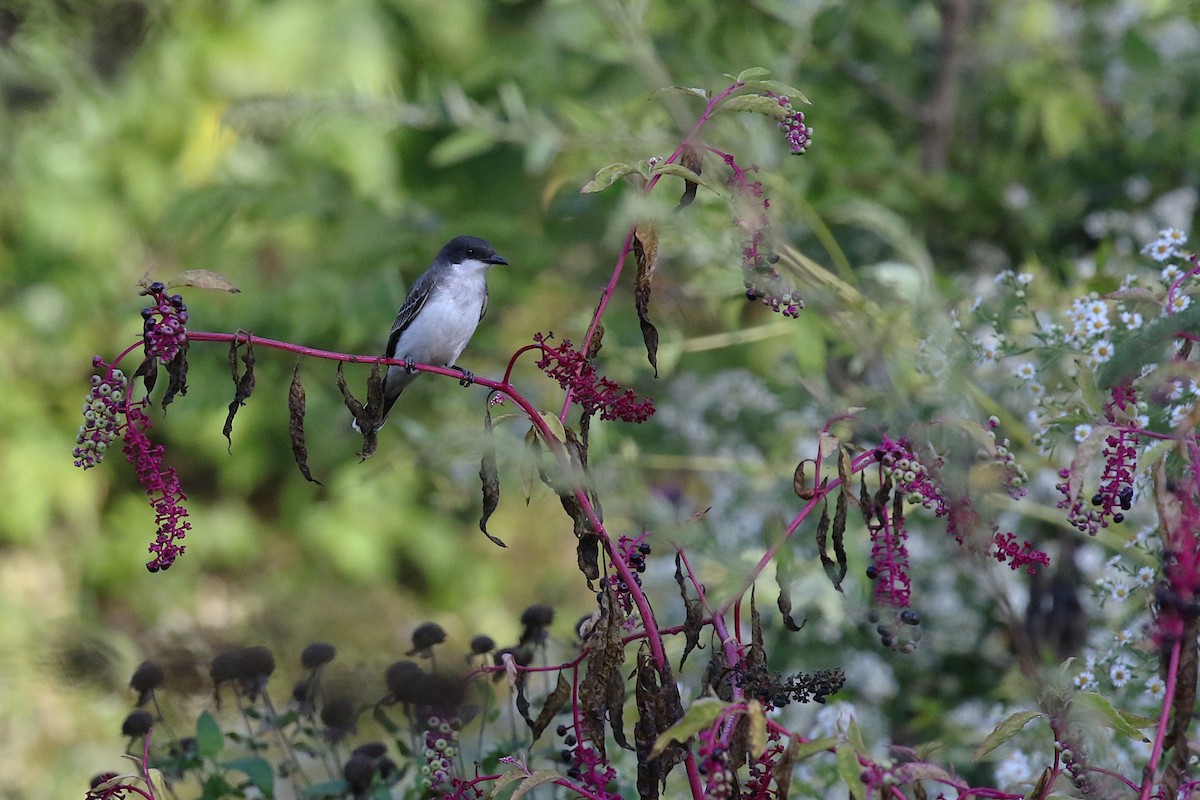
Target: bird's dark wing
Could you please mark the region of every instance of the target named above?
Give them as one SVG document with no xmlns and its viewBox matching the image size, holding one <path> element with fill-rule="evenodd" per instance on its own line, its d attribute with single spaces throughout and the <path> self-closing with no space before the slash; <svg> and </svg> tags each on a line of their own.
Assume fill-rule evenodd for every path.
<svg viewBox="0 0 1200 800">
<path fill-rule="evenodd" d="M 487 289 L 485 284 L 483 301 L 480 310 L 479 321 L 482 321 L 487 311 L 489 298 Z"/>
<path fill-rule="evenodd" d="M 396 354 L 394 350 L 401 335 L 411 324 L 430 297 L 434 287 L 434 279 L 427 271 L 418 279 L 409 292 L 397 315 L 390 333 L 385 352 L 388 357 L 402 357 L 403 354 Z"/>
</svg>

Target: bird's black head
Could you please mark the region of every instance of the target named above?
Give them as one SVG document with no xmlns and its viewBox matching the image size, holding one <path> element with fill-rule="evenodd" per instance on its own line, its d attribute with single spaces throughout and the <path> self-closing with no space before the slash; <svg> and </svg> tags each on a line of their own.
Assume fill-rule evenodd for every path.
<svg viewBox="0 0 1200 800">
<path fill-rule="evenodd" d="M 507 265 L 508 261 L 496 253 L 492 245 L 483 239 L 472 236 L 457 236 L 443 247 L 438 256 L 438 262 L 453 264 L 460 264 L 469 260 L 476 260 L 491 265 Z"/>
</svg>

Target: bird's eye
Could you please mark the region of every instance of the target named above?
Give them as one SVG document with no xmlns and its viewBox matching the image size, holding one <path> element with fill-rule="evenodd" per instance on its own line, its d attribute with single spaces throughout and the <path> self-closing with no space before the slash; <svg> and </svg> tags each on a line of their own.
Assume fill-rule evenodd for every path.
<svg viewBox="0 0 1200 800">
<path fill-rule="evenodd" d="M 474 258 L 477 254 L 475 248 L 468 248 L 466 251 L 466 256 Z"/>
</svg>

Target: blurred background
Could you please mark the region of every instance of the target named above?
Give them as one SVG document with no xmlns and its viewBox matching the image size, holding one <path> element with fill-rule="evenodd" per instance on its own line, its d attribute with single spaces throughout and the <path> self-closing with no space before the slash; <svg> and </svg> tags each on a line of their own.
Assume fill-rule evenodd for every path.
<svg viewBox="0 0 1200 800">
<path fill-rule="evenodd" d="M 645 360 L 627 273 L 607 320 L 599 371 L 654 398 L 660 412 L 645 425 L 595 425 L 591 460 L 611 531 L 654 530 L 648 583 L 670 617 L 670 541 L 694 550 L 712 592 L 732 587 L 797 509 L 790 476 L 826 418 L 854 405 L 895 426 L 975 406 L 967 387 L 929 384 L 912 370 L 914 348 L 953 303 L 1008 268 L 1034 272 L 1050 286 L 1108 280 L 1160 226 L 1192 227 L 1200 162 L 1200 20 L 1195 3 L 1164 0 L 900 0 L 746 0 L 0 0 L 0 535 L 0 797 L 77 796 L 94 773 L 118 768 L 130 673 L 144 657 L 166 662 L 176 724 L 185 729 L 206 696 L 207 661 L 223 647 L 267 644 L 287 674 L 309 641 L 333 642 L 347 676 L 375 676 L 404 652 L 418 623 L 437 620 L 455 654 L 478 632 L 512 642 L 524 607 L 545 602 L 557 608 L 556 642 L 569 651 L 573 621 L 595 605 L 576 568 L 570 521 L 544 486 L 525 497 L 519 465 L 524 426 L 498 422 L 502 502 L 489 528 L 509 544 L 503 551 L 480 535 L 479 446 L 485 391 L 426 376 L 402 397 L 373 457 L 362 463 L 328 363 L 304 360 L 310 466 L 323 487 L 304 482 L 291 460 L 286 399 L 293 357 L 260 350 L 257 387 L 226 442 L 220 431 L 233 390 L 224 346 L 193 345 L 188 395 L 151 418 L 187 493 L 192 525 L 187 554 L 166 574 L 145 572 L 154 515 L 120 455 L 86 473 L 72 466 L 71 451 L 95 353 L 111 359 L 141 333 L 136 281 L 203 267 L 226 275 L 242 293 L 185 291 L 192 330 L 251 332 L 319 348 L 378 354 L 406 289 L 447 239 L 464 232 L 487 237 L 512 264 L 492 272 L 490 312 L 461 362 L 482 376 L 501 377 L 509 356 L 538 332 L 580 340 L 632 219 L 658 218 L 663 234 L 651 312 L 662 337 L 657 380 Z M 793 158 L 773 123 L 755 115 L 726 115 L 707 128 L 707 141 L 756 166 L 771 204 L 773 248 L 801 253 L 823 269 L 795 274 L 809 308 L 793 322 L 741 297 L 740 243 L 725 200 L 704 191 L 685 213 L 672 215 L 680 185 L 641 199 L 628 185 L 584 196 L 578 190 L 604 164 L 670 154 L 703 104 L 656 91 L 671 84 L 720 90 L 742 69 L 759 65 L 805 92 L 815 145 Z M 954 703 L 946 698 L 915 712 L 896 699 L 896 675 L 929 685 L 979 653 L 991 630 L 984 598 L 948 604 L 957 615 L 977 603 L 982 622 L 929 633 L 923 662 L 876 651 L 860 625 L 870 587 L 832 593 L 807 542 L 796 549 L 796 605 L 817 623 L 778 649 L 793 671 L 858 661 L 859 697 L 918 728 Z M 544 409 L 558 412 L 562 393 L 523 358 L 513 381 Z M 950 690 L 968 694 L 1012 666 L 998 648 L 991 673 L 975 663 Z M 951 575 L 945 592 L 972 581 Z M 1044 543 L 1061 534 L 1045 522 Z"/>
</svg>

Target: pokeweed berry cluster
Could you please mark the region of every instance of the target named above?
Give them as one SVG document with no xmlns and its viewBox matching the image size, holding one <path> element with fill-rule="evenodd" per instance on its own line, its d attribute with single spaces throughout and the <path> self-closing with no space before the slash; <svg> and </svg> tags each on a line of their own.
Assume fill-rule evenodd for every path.
<svg viewBox="0 0 1200 800">
<path fill-rule="evenodd" d="M 629 567 L 637 586 L 641 586 L 641 575 L 646 569 L 646 557 L 652 552 L 652 547 L 646 539 L 646 532 L 636 537 L 621 536 L 618 541 L 617 554 Z M 627 615 L 633 614 L 634 605 L 630 588 L 620 575 L 601 577 L 599 584 L 601 592 L 611 585 L 615 600 Z M 631 631 L 636 625 L 636 619 L 630 615 L 623 624 Z"/>
<path fill-rule="evenodd" d="M 599 375 L 595 367 L 585 354 L 573 348 L 571 340 L 565 338 L 556 348 L 549 345 L 550 336 L 539 333 L 533 337 L 540 349 L 543 357 L 536 362 L 537 367 L 560 384 L 563 389 L 571 392 L 573 399 L 583 408 L 583 413 L 590 416 L 598 413 L 603 420 L 619 420 L 636 423 L 645 422 L 656 411 L 651 398 L 639 399 L 632 390 L 624 390 L 619 385 L 607 378 Z"/>
<path fill-rule="evenodd" d="M 813 129 L 805 124 L 805 117 L 803 113 L 793 107 L 789 97 L 768 93 L 768 96 L 774 97 L 785 112 L 785 114 L 779 123 L 780 130 L 784 133 L 790 152 L 794 155 L 801 155 L 805 153 L 812 140 Z"/>
<path fill-rule="evenodd" d="M 86 470 L 101 464 L 108 448 L 115 439 L 119 438 L 125 423 L 126 396 L 129 388 L 124 373 L 104 363 L 99 355 L 92 360 L 95 368 L 105 367 L 105 373 L 93 375 L 91 379 L 92 388 L 85 398 L 82 410 L 84 422 L 79 428 L 74 451 L 74 465 Z"/>
<path fill-rule="evenodd" d="M 187 346 L 186 324 L 188 320 L 188 311 L 180 294 L 167 295 L 165 284 L 155 281 L 144 289 L 141 294 L 152 299 L 155 303 L 142 309 L 143 333 L 147 356 L 154 357 L 163 364 L 170 364 Z"/>
<path fill-rule="evenodd" d="M 1137 399 L 1136 391 L 1129 383 L 1122 383 L 1112 388 L 1109 401 L 1105 404 L 1104 415 L 1111 428 L 1104 440 L 1104 465 L 1097 490 L 1088 500 L 1081 487 L 1072 485 L 1070 468 L 1059 470 L 1059 477 L 1063 479 L 1055 488 L 1063 495 L 1056 507 L 1066 510 L 1068 522 L 1081 532 L 1093 535 L 1111 523 L 1119 524 L 1124 521 L 1124 513 L 1131 509 L 1134 496 L 1134 479 L 1137 466 L 1139 435 L 1129 422 L 1134 418 Z"/>
</svg>

